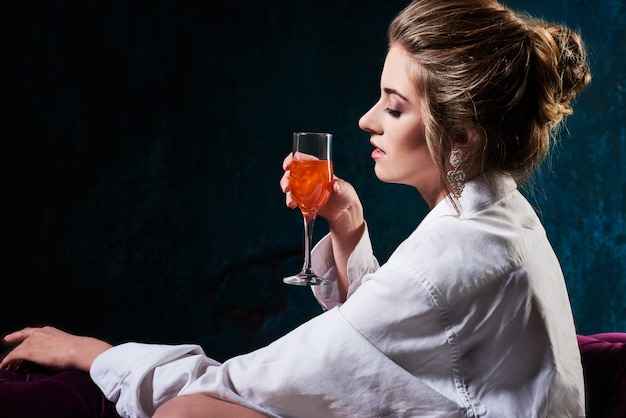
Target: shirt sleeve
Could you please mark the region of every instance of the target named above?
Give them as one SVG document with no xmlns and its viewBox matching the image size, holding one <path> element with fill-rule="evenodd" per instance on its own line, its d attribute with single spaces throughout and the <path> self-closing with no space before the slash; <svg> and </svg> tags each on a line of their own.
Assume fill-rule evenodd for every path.
<svg viewBox="0 0 626 418">
<path fill-rule="evenodd" d="M 205 356 L 199 347 L 191 345 L 174 346 L 127 343 L 108 350 L 99 356 L 92 365 L 91 376 L 111 400 L 116 401 L 118 411 L 123 417 L 150 418 L 159 405 L 177 395 L 199 393 L 245 406 L 273 418 L 283 417 L 316 418 L 323 416 L 375 416 L 386 417 L 399 416 L 395 411 L 405 411 L 407 416 L 427 416 L 432 409 L 450 411 L 451 402 L 413 376 L 388 357 L 384 355 L 349 323 L 337 307 L 314 318 L 267 346 L 244 355 L 234 357 L 221 364 Z M 415 402 L 422 395 L 426 396 L 427 402 Z"/>
<path fill-rule="evenodd" d="M 364 283 L 341 307 L 332 308 L 305 323 L 267 346 L 219 363 L 205 356 L 200 347 L 192 345 L 172 346 L 129 343 L 109 349 L 95 360 L 91 370 L 92 377 L 110 399 L 117 403 L 118 412 L 125 417 L 150 417 L 159 405 L 176 395 L 201 393 L 251 408 L 270 417 L 316 418 L 322 416 L 430 416 L 434 410 L 442 416 L 456 416 L 458 401 L 453 387 L 444 394 L 429 379 L 417 379 L 413 373 L 425 364 L 439 363 L 430 350 L 445 339 L 440 328 L 419 327 L 420 317 L 436 315 L 427 293 L 400 272 L 379 268 L 376 273 L 356 278 Z M 416 332 L 432 336 L 420 344 L 419 362 L 414 361 Z M 353 267 L 365 269 L 374 265 L 365 263 Z M 438 370 L 446 364 L 437 364 Z M 415 312 L 415 305 L 422 307 Z"/>
<path fill-rule="evenodd" d="M 104 352 L 94 360 L 90 370 L 91 377 L 101 389 L 106 397 L 116 404 L 117 411 L 124 417 L 150 418 L 159 405 L 175 396 L 197 378 L 200 371 L 210 366 L 218 366 L 220 363 L 205 356 L 204 352 L 199 345 L 166 345 L 131 343 L 126 343 L 114 347 Z M 174 374 L 170 373 L 175 369 L 181 372 Z"/>
<path fill-rule="evenodd" d="M 338 291 L 336 271 L 330 235 L 329 233 L 317 243 L 312 252 L 312 262 L 313 268 L 317 273 L 326 278 L 330 279 L 330 283 L 326 285 L 316 286 L 310 286 L 313 294 L 324 310 L 328 310 L 334 307 L 342 304 Z M 349 298 L 361 285 L 363 277 L 368 274 L 376 271 L 379 267 L 379 263 L 374 255 L 368 230 L 366 223 L 364 231 L 357 245 L 349 257 L 347 269 L 348 273 L 349 285 L 347 297 Z"/>
<path fill-rule="evenodd" d="M 185 392 L 206 391 L 210 388 L 213 396 L 243 405 L 271 416 L 270 412 L 259 408 L 258 404 L 249 402 L 250 397 L 239 397 L 239 388 L 233 388 L 230 376 L 233 369 L 253 358 L 260 358 L 262 353 L 269 353 L 270 357 L 282 357 L 277 352 L 283 347 L 291 355 L 296 337 L 291 336 L 274 343 L 271 349 L 267 348 L 230 360 L 224 365 L 206 356 L 199 345 L 163 345 L 132 343 L 121 344 L 106 351 L 95 360 L 90 371 L 92 378 L 100 387 L 107 398 L 116 403 L 118 412 L 123 416 L 134 417 L 150 417 L 161 404 L 171 398 Z M 330 235 L 326 235 L 315 247 L 312 254 L 312 260 L 315 270 L 332 281 L 329 285 L 312 286 L 314 295 L 326 311 L 341 304 L 336 283 L 336 275 Z M 348 260 L 348 272 L 350 284 L 348 297 L 358 289 L 365 275 L 378 269 L 379 265 L 373 254 L 371 242 L 366 226 L 364 233 Z M 315 326 L 309 325 L 301 328 L 300 333 L 307 332 L 303 339 L 316 338 L 316 344 L 320 344 L 332 337 L 327 330 L 318 332 L 306 330 Z M 325 316 L 316 320 L 317 324 L 331 319 Z M 267 370 L 269 377 L 276 374 L 276 370 Z M 301 364 L 300 357 L 295 356 L 296 363 Z M 235 372 L 237 376 L 250 374 Z M 315 369 L 319 370 L 319 362 Z M 291 365 L 288 369 L 295 370 Z"/>
</svg>

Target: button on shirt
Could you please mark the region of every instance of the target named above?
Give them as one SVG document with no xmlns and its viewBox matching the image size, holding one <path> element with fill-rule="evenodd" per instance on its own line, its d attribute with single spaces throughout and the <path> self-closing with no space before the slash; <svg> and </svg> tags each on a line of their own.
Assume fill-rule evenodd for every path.
<svg viewBox="0 0 626 418">
<path fill-rule="evenodd" d="M 272 417 L 584 417 L 584 392 L 581 362 L 570 304 L 562 271 L 539 219 L 512 179 L 503 176 L 469 180 L 462 195 L 460 215 L 444 198 L 381 267 L 374 256 L 367 229 L 348 261 L 350 286 L 345 304 L 340 302 L 335 281 L 331 242 L 327 236 L 317 244 L 312 257 L 316 271 L 334 280 L 330 285 L 311 287 L 324 312 L 269 345 L 221 363 L 209 358 L 199 345 L 161 345 L 126 343 L 107 350 L 92 363 L 91 376 L 124 417 L 149 417 L 159 405 L 177 394 L 203 393 L 249 407 Z"/>
</svg>

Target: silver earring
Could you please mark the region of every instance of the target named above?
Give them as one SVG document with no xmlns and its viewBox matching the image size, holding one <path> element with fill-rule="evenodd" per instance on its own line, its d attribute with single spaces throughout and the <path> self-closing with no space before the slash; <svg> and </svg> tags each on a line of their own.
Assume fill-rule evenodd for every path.
<svg viewBox="0 0 626 418">
<path fill-rule="evenodd" d="M 452 194 L 456 199 L 460 198 L 462 192 L 464 188 L 465 182 L 465 175 L 464 171 L 458 168 L 462 162 L 462 158 L 458 150 L 455 148 L 451 153 L 449 161 L 453 169 L 447 172 L 447 177 L 450 184 L 452 188 Z"/>
</svg>

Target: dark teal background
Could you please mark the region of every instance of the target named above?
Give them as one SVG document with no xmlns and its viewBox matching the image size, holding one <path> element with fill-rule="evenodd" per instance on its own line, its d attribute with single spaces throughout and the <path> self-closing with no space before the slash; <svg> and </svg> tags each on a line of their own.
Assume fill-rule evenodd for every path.
<svg viewBox="0 0 626 418">
<path fill-rule="evenodd" d="M 282 276 L 300 269 L 303 239 L 300 213 L 287 209 L 279 185 L 282 159 L 290 150 L 292 130 L 327 130 L 334 133 L 335 173 L 353 183 L 362 197 L 376 253 L 383 262 L 397 244 L 413 230 L 427 210 L 414 189 L 380 183 L 373 174 L 368 135 L 358 129 L 357 120 L 377 99 L 379 75 L 386 50 L 386 26 L 405 1 L 302 1 L 228 2 L 215 9 L 203 1 L 166 0 L 146 1 L 38 1 L 4 0 L 0 6 L 0 111 L 2 211 L 0 229 L 0 333 L 28 325 L 52 324 L 71 331 L 97 336 L 111 341 L 198 342 L 218 360 L 265 344 L 321 311 L 307 289 L 282 285 Z M 626 5 L 623 0 L 515 1 L 507 3 L 580 30 L 587 42 L 594 80 L 577 102 L 549 167 L 542 171 L 534 195 L 549 235 L 563 264 L 579 333 L 626 329 L 626 229 L 625 131 Z M 322 219 L 315 230 L 318 236 L 327 231 Z"/>
</svg>

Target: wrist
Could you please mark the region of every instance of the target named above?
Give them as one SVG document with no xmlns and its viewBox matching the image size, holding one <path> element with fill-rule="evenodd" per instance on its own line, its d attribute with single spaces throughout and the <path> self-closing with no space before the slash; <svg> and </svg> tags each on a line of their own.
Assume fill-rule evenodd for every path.
<svg viewBox="0 0 626 418">
<path fill-rule="evenodd" d="M 100 354 L 112 347 L 112 345 L 108 343 L 92 337 L 79 337 L 82 339 L 81 343 L 76 345 L 70 352 L 70 355 L 73 359 L 74 364 L 77 369 L 85 371 L 89 371 L 93 362 Z"/>
<path fill-rule="evenodd" d="M 328 222 L 329 229 L 333 240 L 333 246 L 335 249 L 339 245 L 343 248 L 350 251 L 354 248 L 361 238 L 362 235 L 365 228 L 365 222 L 361 208 L 352 206 L 347 208 L 343 211 L 342 215 Z"/>
</svg>

